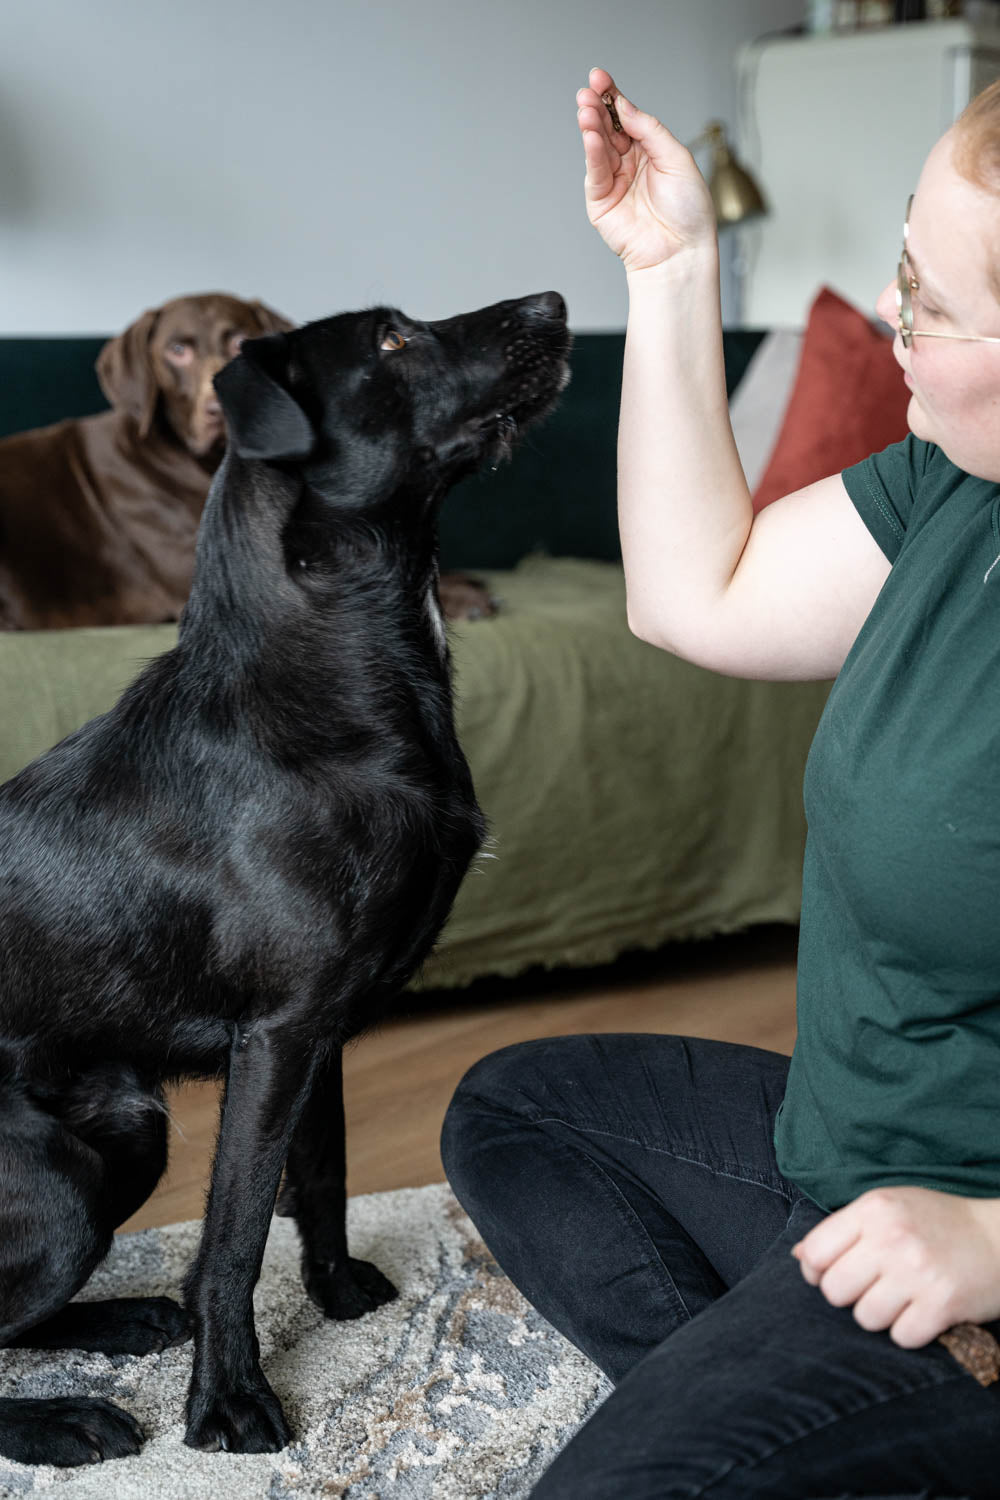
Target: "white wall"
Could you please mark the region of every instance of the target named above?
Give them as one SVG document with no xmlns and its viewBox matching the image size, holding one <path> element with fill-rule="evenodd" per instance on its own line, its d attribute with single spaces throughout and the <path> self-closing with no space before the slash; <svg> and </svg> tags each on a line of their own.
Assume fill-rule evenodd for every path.
<svg viewBox="0 0 1000 1500">
<path fill-rule="evenodd" d="M 609 66 L 627 92 L 690 141 L 710 116 L 736 119 L 735 51 L 743 41 L 799 21 L 803 0 L 419 0 L 27 0 L 5 0 L 0 38 L 0 334 L 116 331 L 146 307 L 182 293 L 220 288 L 265 299 L 297 321 L 383 300 L 428 318 L 553 286 L 565 294 L 576 329 L 620 328 L 625 318 L 624 280 L 616 261 L 585 223 L 574 95 L 593 63 Z"/>
<path fill-rule="evenodd" d="M 957 20 L 866 30 L 839 36 L 775 41 L 744 51 L 741 97 L 746 106 L 747 159 L 767 184 L 770 213 L 747 228 L 745 239 L 748 268 L 742 308 L 750 325 L 802 327 L 817 291 L 827 284 L 873 317 L 876 299 L 896 273 L 906 200 L 917 184 L 927 153 L 977 91 L 1000 75 L 1000 31 Z M 794 128 L 808 114 L 809 132 Z"/>
</svg>

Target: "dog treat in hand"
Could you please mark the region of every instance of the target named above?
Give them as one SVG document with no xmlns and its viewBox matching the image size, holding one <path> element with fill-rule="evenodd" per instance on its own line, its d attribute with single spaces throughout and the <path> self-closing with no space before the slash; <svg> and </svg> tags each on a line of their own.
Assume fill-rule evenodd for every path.
<svg viewBox="0 0 1000 1500">
<path fill-rule="evenodd" d="M 609 113 L 613 129 L 617 132 L 622 133 L 622 125 L 616 108 L 615 97 L 609 89 L 603 93 L 601 98 Z"/>
<path fill-rule="evenodd" d="M 1000 1345 L 990 1332 L 978 1325 L 966 1322 L 956 1325 L 939 1336 L 938 1340 L 961 1366 L 976 1378 L 981 1386 L 987 1386 L 1000 1379 Z"/>
</svg>

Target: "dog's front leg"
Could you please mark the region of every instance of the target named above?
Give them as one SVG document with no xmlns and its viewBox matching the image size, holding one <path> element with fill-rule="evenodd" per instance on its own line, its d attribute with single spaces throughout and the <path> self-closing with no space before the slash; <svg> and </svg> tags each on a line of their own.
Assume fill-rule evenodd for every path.
<svg viewBox="0 0 1000 1500">
<path fill-rule="evenodd" d="M 313 1084 L 293 1136 L 287 1162 L 287 1183 L 283 1201 L 296 1219 L 303 1247 L 302 1262 L 303 1283 L 310 1298 L 331 1319 L 354 1319 L 397 1297 L 395 1286 L 372 1264 L 349 1256 L 346 1233 L 346 1171 L 342 1065 L 342 1048 L 336 1047 L 315 1073 Z"/>
<path fill-rule="evenodd" d="M 238 1030 L 231 1049 L 212 1182 L 199 1252 L 185 1282 L 186 1303 L 195 1320 L 195 1356 L 187 1410 L 186 1444 L 196 1448 L 250 1453 L 279 1451 L 291 1440 L 282 1410 L 260 1367 L 252 1304 L 282 1166 L 317 1066 L 271 1022 L 256 1022 Z"/>
</svg>

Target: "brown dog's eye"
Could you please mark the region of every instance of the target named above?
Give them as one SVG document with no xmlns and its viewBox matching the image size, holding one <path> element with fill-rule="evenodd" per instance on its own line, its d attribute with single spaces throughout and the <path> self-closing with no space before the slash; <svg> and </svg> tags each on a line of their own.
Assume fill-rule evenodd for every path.
<svg viewBox="0 0 1000 1500">
<path fill-rule="evenodd" d="M 406 346 L 407 341 L 398 331 L 390 329 L 384 333 L 380 347 L 383 351 L 396 351 L 401 349 Z"/>
</svg>

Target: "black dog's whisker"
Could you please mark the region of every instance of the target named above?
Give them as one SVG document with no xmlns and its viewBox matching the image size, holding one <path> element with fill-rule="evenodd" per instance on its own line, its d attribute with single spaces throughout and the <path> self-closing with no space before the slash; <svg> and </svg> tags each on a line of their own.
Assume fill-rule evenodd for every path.
<svg viewBox="0 0 1000 1500">
<path fill-rule="evenodd" d="M 498 413 L 495 418 L 495 435 L 496 441 L 494 454 L 491 467 L 494 472 L 498 470 L 501 462 L 509 462 L 513 455 L 514 446 L 518 432 L 518 425 L 516 419 L 509 413 Z"/>
</svg>

